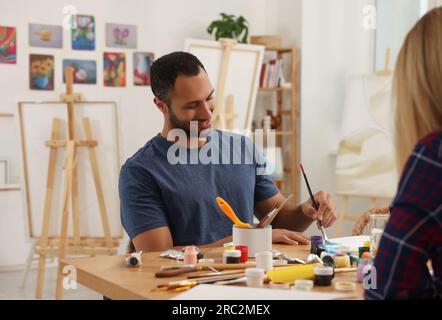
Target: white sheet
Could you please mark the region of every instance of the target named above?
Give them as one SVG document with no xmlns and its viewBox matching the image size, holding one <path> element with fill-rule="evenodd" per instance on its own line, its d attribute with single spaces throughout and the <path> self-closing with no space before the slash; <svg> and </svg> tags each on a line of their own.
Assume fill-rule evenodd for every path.
<svg viewBox="0 0 442 320">
<path fill-rule="evenodd" d="M 325 293 L 303 291 L 289 290 L 281 290 L 265 288 L 257 288 L 233 286 L 212 285 L 206 284 L 201 284 L 171 299 L 172 300 L 329 300 L 345 298 L 350 296 L 345 294 Z"/>
</svg>

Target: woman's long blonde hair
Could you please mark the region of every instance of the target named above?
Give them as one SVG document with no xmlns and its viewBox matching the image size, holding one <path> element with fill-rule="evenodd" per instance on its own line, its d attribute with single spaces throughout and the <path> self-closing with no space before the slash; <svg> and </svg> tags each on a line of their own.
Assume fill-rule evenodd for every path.
<svg viewBox="0 0 442 320">
<path fill-rule="evenodd" d="M 395 111 L 395 140 L 398 169 L 401 170 L 418 141 L 428 134 L 442 128 L 442 6 L 432 10 L 422 17 L 408 34 L 399 54 L 394 75 Z"/>
</svg>

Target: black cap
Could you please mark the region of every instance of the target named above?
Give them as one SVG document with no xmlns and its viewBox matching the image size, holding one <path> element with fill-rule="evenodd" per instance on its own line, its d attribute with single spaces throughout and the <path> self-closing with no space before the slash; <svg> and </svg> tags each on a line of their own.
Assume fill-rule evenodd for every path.
<svg viewBox="0 0 442 320">
<path fill-rule="evenodd" d="M 130 257 L 129 262 L 130 265 L 135 266 L 138 264 L 138 259 L 135 257 Z"/>
</svg>

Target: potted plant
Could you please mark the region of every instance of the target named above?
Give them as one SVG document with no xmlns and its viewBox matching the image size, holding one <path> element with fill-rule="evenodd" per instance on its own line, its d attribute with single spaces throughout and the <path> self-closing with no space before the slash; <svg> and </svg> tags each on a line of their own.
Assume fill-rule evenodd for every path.
<svg viewBox="0 0 442 320">
<path fill-rule="evenodd" d="M 247 43 L 248 31 L 248 23 L 246 19 L 242 16 L 236 17 L 232 15 L 221 13 L 221 20 L 216 20 L 211 23 L 207 29 L 208 33 L 214 35 L 217 41 L 221 38 L 230 38 L 238 40 L 238 42 L 243 43 Z"/>
</svg>

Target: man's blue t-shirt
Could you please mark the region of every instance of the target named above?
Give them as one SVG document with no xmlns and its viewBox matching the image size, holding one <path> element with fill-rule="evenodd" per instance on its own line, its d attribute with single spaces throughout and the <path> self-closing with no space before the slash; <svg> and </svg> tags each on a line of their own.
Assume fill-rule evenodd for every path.
<svg viewBox="0 0 442 320">
<path fill-rule="evenodd" d="M 268 175 L 264 174 L 263 169 L 266 165 L 263 157 L 254 147 L 253 142 L 241 135 L 211 129 L 206 143 L 200 148 L 188 149 L 179 147 L 158 134 L 126 161 L 120 172 L 119 187 L 122 223 L 130 238 L 148 230 L 168 226 L 171 232 L 174 246 L 189 245 L 202 245 L 211 243 L 232 234 L 232 222 L 219 208 L 215 200 L 218 195 L 229 203 L 242 222 L 253 223 L 254 203 L 270 198 L 277 194 L 278 190 Z"/>
</svg>

